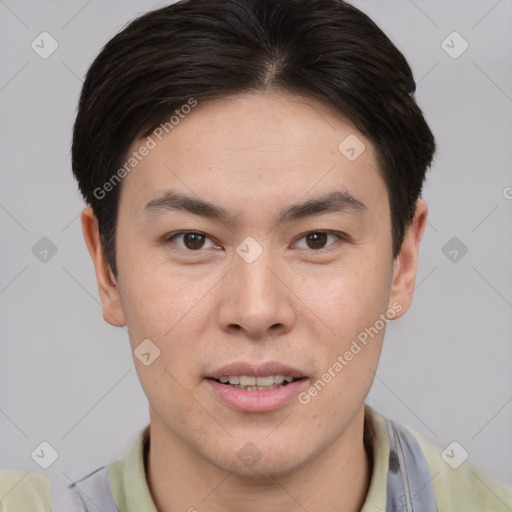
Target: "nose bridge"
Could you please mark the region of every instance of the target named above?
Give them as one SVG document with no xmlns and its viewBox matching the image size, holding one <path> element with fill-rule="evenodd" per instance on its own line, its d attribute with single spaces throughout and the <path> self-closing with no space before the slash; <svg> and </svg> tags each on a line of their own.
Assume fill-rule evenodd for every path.
<svg viewBox="0 0 512 512">
<path fill-rule="evenodd" d="M 267 255 L 262 255 L 252 263 L 248 263 L 240 258 L 236 265 L 235 274 L 240 284 L 239 288 L 243 296 L 247 295 L 247 297 L 253 300 L 260 299 L 272 299 L 276 290 L 271 289 L 276 287 L 276 275 L 271 271 L 272 267 L 272 259 Z"/>
<path fill-rule="evenodd" d="M 278 293 L 276 280 L 276 276 L 272 271 L 274 259 L 269 243 L 259 242 L 249 236 L 237 248 L 237 256 L 235 259 L 234 277 L 237 283 L 236 288 L 239 293 L 237 298 L 246 304 L 246 306 L 252 307 L 256 306 L 261 308 L 264 304 L 275 301 L 275 294 Z"/>
<path fill-rule="evenodd" d="M 235 325 L 243 328 L 251 335 L 261 335 L 269 328 L 278 324 L 289 327 L 293 319 L 290 303 L 287 297 L 286 287 L 276 275 L 279 265 L 273 252 L 268 245 L 249 237 L 237 247 L 237 253 L 234 259 L 232 272 L 229 273 L 228 287 L 222 301 L 220 320 L 224 328 Z"/>
</svg>

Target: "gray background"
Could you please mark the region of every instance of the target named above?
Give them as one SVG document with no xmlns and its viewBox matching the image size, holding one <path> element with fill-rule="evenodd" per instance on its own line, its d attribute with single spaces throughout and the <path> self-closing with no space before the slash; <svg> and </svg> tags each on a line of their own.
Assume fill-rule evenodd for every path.
<svg viewBox="0 0 512 512">
<path fill-rule="evenodd" d="M 146 399 L 138 383 L 125 330 L 109 326 L 103 321 L 93 270 L 82 236 L 79 215 L 83 204 L 70 170 L 71 131 L 83 75 L 103 45 L 131 19 L 166 2 L 78 0 L 58 1 L 0 0 L 1 67 L 0 84 L 0 173 L 0 220 L 2 237 L 0 275 L 1 350 L 0 369 L 0 467 L 44 472 L 56 480 L 76 479 L 105 464 L 124 457 L 137 432 L 149 421 Z M 413 307 L 405 317 L 389 325 L 380 366 L 367 402 L 385 415 L 416 428 L 442 448 L 456 440 L 469 454 L 469 461 L 512 486 L 512 222 L 512 2 L 508 0 L 385 0 L 364 0 L 352 2 L 372 17 L 407 56 L 418 83 L 417 97 L 440 146 L 423 195 L 430 207 L 429 222 L 424 238 Z M 42 441 L 48 441 L 60 455 L 46 471 L 40 468 L 30 456 Z M 42 59 L 30 46 L 43 30 L 49 32 L 60 46 L 48 59 Z M 444 50 L 441 43 L 455 30 L 469 43 L 469 48 L 456 59 Z M 42 237 L 48 237 L 58 250 L 42 262 L 31 250 Z M 461 39 L 447 39 L 452 53 L 461 49 Z M 457 237 L 459 245 L 442 249 L 452 237 Z M 469 250 L 462 256 L 461 243 Z"/>
</svg>

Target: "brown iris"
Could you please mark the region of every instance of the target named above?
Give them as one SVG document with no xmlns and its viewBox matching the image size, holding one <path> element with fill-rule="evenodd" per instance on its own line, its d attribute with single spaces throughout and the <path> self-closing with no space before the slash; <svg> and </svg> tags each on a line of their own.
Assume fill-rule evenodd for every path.
<svg viewBox="0 0 512 512">
<path fill-rule="evenodd" d="M 204 244 L 204 242 L 205 236 L 197 233 L 184 233 L 183 236 L 184 242 L 186 247 L 191 250 L 196 249 L 201 249 Z"/>
<path fill-rule="evenodd" d="M 314 232 L 307 235 L 306 238 L 309 247 L 313 249 L 322 249 L 325 244 L 327 240 L 327 233 L 319 232 Z"/>
</svg>

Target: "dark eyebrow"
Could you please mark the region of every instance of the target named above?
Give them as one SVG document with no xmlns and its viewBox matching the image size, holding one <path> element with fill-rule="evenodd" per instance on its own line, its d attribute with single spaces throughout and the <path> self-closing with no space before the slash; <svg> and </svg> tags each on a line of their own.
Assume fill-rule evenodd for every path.
<svg viewBox="0 0 512 512">
<path fill-rule="evenodd" d="M 277 223 L 284 223 L 315 215 L 334 212 L 356 212 L 368 209 L 365 204 L 346 191 L 334 191 L 321 196 L 303 202 L 292 205 L 281 210 L 273 220 Z M 147 203 L 143 210 L 150 215 L 159 211 L 182 211 L 208 218 L 217 219 L 226 224 L 235 224 L 238 216 L 222 207 L 198 198 L 171 191 L 167 191 L 164 195 Z"/>
<path fill-rule="evenodd" d="M 283 223 L 307 217 L 313 215 L 335 212 L 341 213 L 348 212 L 356 212 L 368 209 L 365 204 L 346 191 L 333 191 L 322 196 L 314 198 L 304 202 L 295 204 L 282 210 L 277 217 L 276 222 Z"/>
</svg>

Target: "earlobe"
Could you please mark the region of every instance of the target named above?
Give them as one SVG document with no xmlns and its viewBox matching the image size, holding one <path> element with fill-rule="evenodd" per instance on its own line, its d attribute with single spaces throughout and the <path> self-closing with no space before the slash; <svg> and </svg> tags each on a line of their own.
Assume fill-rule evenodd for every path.
<svg viewBox="0 0 512 512">
<path fill-rule="evenodd" d="M 111 270 L 105 256 L 97 219 L 91 207 L 87 206 L 82 212 L 81 216 L 82 228 L 85 241 L 94 266 L 99 293 L 103 309 L 103 317 L 105 321 L 114 326 L 122 327 L 126 324 L 116 279 Z"/>
<path fill-rule="evenodd" d="M 412 302 L 413 295 L 416 279 L 419 256 L 420 244 L 425 229 L 428 212 L 427 204 L 419 198 L 416 203 L 416 209 L 414 218 L 407 230 L 399 253 L 393 263 L 393 274 L 389 305 L 399 302 L 402 308 L 395 318 L 402 316 L 409 308 Z"/>
</svg>

